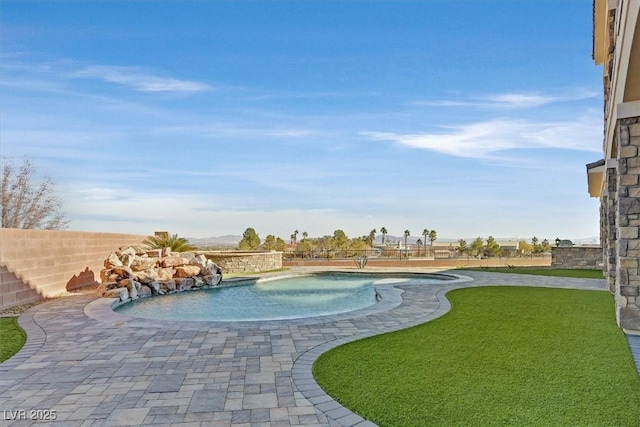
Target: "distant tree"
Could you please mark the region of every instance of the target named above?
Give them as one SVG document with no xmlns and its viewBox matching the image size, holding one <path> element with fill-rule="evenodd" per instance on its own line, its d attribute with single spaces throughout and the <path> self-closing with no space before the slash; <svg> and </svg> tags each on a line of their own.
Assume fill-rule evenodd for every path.
<svg viewBox="0 0 640 427">
<path fill-rule="evenodd" d="M 537 253 L 541 252 L 539 243 L 539 239 L 535 236 L 534 236 L 531 241 L 532 247 L 533 247 L 532 251 L 533 253 Z"/>
<path fill-rule="evenodd" d="M 376 229 L 372 229 L 369 234 L 368 239 L 369 243 L 372 249 L 374 247 L 374 243 L 377 231 Z"/>
<path fill-rule="evenodd" d="M 186 252 L 198 249 L 190 243 L 186 238 L 178 237 L 177 233 L 170 236 L 164 235 L 159 235 L 149 236 L 143 241 L 143 245 L 150 249 L 159 249 L 170 248 L 172 252 Z"/>
<path fill-rule="evenodd" d="M 54 194 L 55 187 L 50 178 L 46 178 L 43 182 L 39 183 L 34 182 L 35 169 L 29 160 L 25 160 L 17 170 L 12 160 L 3 159 L 3 172 L 0 187 L 1 228 L 39 229 L 56 230 L 65 229 L 68 223 L 62 210 L 62 200 Z"/>
<path fill-rule="evenodd" d="M 423 243 L 424 241 L 425 247 L 425 257 L 427 256 L 426 243 L 428 241 L 428 237 L 430 232 L 430 230 L 426 228 L 424 229 L 423 230 L 422 235 L 424 238 Z"/>
<path fill-rule="evenodd" d="M 299 230 L 298 232 L 297 228 L 291 236 L 291 244 L 294 246 L 296 246 L 297 242 L 297 235 L 299 234 Z"/>
<path fill-rule="evenodd" d="M 518 243 L 518 249 L 525 253 L 525 254 L 530 255 L 532 252 L 533 254 L 533 245 L 523 240 Z"/>
<path fill-rule="evenodd" d="M 381 227 L 380 231 L 382 235 L 382 245 L 386 244 L 385 243 L 385 238 L 388 233 L 386 228 L 385 227 Z"/>
<path fill-rule="evenodd" d="M 484 239 L 481 237 L 477 237 L 472 243 L 470 247 L 470 249 L 473 255 L 479 255 L 482 253 L 484 246 Z"/>
<path fill-rule="evenodd" d="M 285 242 L 282 238 L 278 237 L 276 240 L 275 246 L 275 250 L 278 251 L 282 252 L 285 251 L 286 247 L 286 243 Z"/>
<path fill-rule="evenodd" d="M 416 244 L 418 248 L 418 258 L 420 255 L 420 250 L 423 243 L 424 242 L 420 239 L 419 238 L 416 242 Z M 425 255 L 426 253 L 426 244 L 425 246 Z"/>
<path fill-rule="evenodd" d="M 311 251 L 312 251 L 313 246 L 311 241 L 305 237 L 303 237 L 303 240 L 299 243 L 297 244 L 296 249 L 298 252 L 302 252 L 303 253 L 303 257 L 305 256 L 309 256 Z"/>
<path fill-rule="evenodd" d="M 332 245 L 334 249 L 343 250 L 343 249 L 347 249 L 349 241 L 349 239 L 344 231 L 340 229 L 338 229 L 334 231 L 332 238 Z"/>
<path fill-rule="evenodd" d="M 253 228 L 248 228 L 244 231 L 242 240 L 239 243 L 239 250 L 253 250 L 257 249 L 260 245 L 261 240 L 256 232 Z"/>
<path fill-rule="evenodd" d="M 405 230 L 404 233 L 404 245 L 405 251 L 408 250 L 407 241 L 408 237 L 410 236 L 410 232 L 409 230 Z"/>
<path fill-rule="evenodd" d="M 275 236 L 270 234 L 266 236 L 264 241 L 261 247 L 265 250 L 276 250 L 276 240 Z"/>
<path fill-rule="evenodd" d="M 369 235 L 358 238 L 354 238 L 349 241 L 348 245 L 348 249 L 352 251 L 360 252 L 368 249 L 370 245 L 369 244 Z"/>
<path fill-rule="evenodd" d="M 541 252 L 550 252 L 551 250 L 551 246 L 549 241 L 547 240 L 549 239 L 545 239 L 541 242 L 540 246 L 541 248 Z"/>
<path fill-rule="evenodd" d="M 489 236 L 486 243 L 485 250 L 489 255 L 493 256 L 497 256 L 501 255 L 502 251 L 502 249 L 493 236 Z"/>
<path fill-rule="evenodd" d="M 308 234 L 305 230 L 302 234 L 303 238 L 303 242 L 304 241 L 308 238 Z"/>
<path fill-rule="evenodd" d="M 458 241 L 458 246 L 456 247 L 456 251 L 461 255 L 462 255 L 467 252 L 468 248 L 467 249 L 467 244 L 466 240 L 462 239 L 461 239 L 459 240 Z"/>
<path fill-rule="evenodd" d="M 433 243 L 436 239 L 437 241 L 437 234 L 436 230 L 431 230 L 429 233 L 429 234 L 428 238 L 431 246 L 433 246 Z"/>
</svg>

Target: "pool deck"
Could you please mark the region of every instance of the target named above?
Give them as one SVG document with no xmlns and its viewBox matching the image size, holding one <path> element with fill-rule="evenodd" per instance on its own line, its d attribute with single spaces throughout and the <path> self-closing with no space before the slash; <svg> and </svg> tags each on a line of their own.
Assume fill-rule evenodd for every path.
<svg viewBox="0 0 640 427">
<path fill-rule="evenodd" d="M 472 279 L 423 285 L 402 284 L 382 287 L 383 303 L 347 314 L 317 318 L 280 321 L 223 323 L 217 322 L 153 321 L 122 316 L 110 311 L 108 299 L 97 299 L 92 292 L 54 300 L 33 307 L 20 317 L 19 322 L 28 334 L 28 342 L 18 354 L 0 365 L 0 408 L 3 412 L 1 426 L 47 425 L 31 417 L 55 410 L 55 424 L 69 426 L 185 425 L 220 426 L 369 426 L 374 425 L 343 407 L 320 389 L 311 375 L 312 363 L 320 354 L 342 343 L 426 322 L 446 313 L 451 306 L 443 295 L 451 289 L 489 285 L 509 285 L 598 290 L 605 291 L 605 280 L 566 278 L 464 271 L 459 273 Z M 640 337 L 630 337 L 630 346 L 637 345 Z M 395 269 L 366 269 L 366 271 L 400 271 Z M 640 345 L 634 352 L 640 366 Z M 417 269 L 410 272 L 433 272 L 433 269 Z"/>
</svg>

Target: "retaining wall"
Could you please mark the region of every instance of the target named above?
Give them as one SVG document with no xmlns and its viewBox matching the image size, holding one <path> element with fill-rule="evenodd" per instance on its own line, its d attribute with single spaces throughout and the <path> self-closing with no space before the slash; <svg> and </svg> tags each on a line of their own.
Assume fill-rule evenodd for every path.
<svg viewBox="0 0 640 427">
<path fill-rule="evenodd" d="M 217 264 L 223 271 L 223 273 L 230 273 L 253 272 L 266 271 L 279 269 L 283 267 L 282 252 L 261 252 L 257 251 L 253 252 L 209 251 L 196 251 Z"/>
<path fill-rule="evenodd" d="M 572 247 L 556 247 L 552 248 L 552 259 L 551 266 L 555 268 L 576 269 L 588 269 L 601 270 L 604 268 L 603 261 L 603 249 L 600 247 L 595 247 L 576 246 Z"/>
<path fill-rule="evenodd" d="M 28 303 L 93 284 L 99 281 L 99 273 L 103 266 L 103 262 L 110 252 L 117 250 L 121 247 L 140 245 L 146 236 L 139 235 L 104 233 L 38 230 L 14 229 L 0 228 L 0 309 Z"/>
</svg>

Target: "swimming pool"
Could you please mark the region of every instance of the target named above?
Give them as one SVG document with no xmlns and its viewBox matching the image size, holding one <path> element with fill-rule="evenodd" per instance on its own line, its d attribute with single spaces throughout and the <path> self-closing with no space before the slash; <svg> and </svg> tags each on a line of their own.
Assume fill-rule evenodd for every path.
<svg viewBox="0 0 640 427">
<path fill-rule="evenodd" d="M 284 320 L 337 314 L 365 308 L 376 304 L 377 300 L 375 285 L 402 283 L 412 279 L 405 277 L 394 277 L 365 274 L 345 274 L 331 273 L 301 276 L 265 281 L 259 281 L 255 284 L 206 289 L 197 291 L 172 294 L 158 297 L 141 299 L 118 306 L 114 310 L 119 313 L 130 316 L 161 320 L 228 321 Z M 430 279 L 439 278 L 429 274 Z"/>
</svg>

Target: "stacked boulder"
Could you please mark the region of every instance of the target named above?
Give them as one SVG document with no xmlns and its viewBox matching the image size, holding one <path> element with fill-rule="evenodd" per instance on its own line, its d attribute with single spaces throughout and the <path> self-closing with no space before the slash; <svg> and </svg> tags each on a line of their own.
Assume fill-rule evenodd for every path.
<svg viewBox="0 0 640 427">
<path fill-rule="evenodd" d="M 177 253 L 172 253 L 170 248 L 142 251 L 130 247 L 126 249 L 111 253 L 104 263 L 104 268 L 100 273 L 102 283 L 97 288 L 98 295 L 109 298 L 118 298 L 122 301 L 195 289 L 219 285 L 222 279 L 222 271 L 219 266 L 201 254 L 197 255 L 189 252 Z"/>
</svg>

